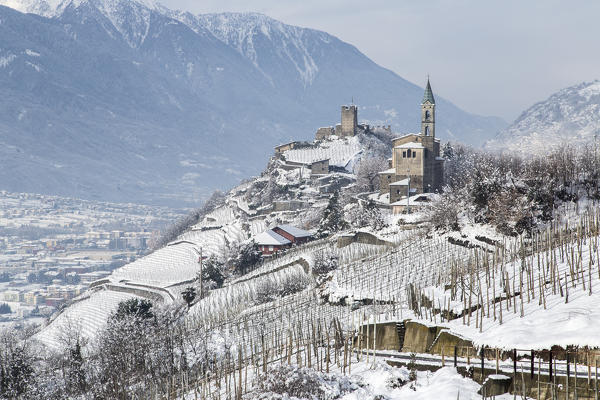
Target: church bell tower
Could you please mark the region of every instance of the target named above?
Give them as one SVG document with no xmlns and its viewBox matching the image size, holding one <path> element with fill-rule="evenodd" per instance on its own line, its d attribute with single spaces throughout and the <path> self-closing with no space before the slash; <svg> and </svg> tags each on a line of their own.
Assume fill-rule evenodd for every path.
<svg viewBox="0 0 600 400">
<path fill-rule="evenodd" d="M 427 136 L 435 138 L 435 102 L 430 83 L 428 79 L 423 99 L 421 104 L 422 114 L 421 133 L 423 136 Z"/>
</svg>

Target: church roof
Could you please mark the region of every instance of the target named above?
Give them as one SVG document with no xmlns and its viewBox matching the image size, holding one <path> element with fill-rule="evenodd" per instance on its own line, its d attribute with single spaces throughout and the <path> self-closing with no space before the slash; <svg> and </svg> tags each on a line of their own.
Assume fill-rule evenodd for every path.
<svg viewBox="0 0 600 400">
<path fill-rule="evenodd" d="M 410 178 L 406 178 L 392 183 L 390 183 L 390 186 L 405 186 L 409 185 L 410 180 L 408 179 Z"/>
<path fill-rule="evenodd" d="M 430 83 L 428 77 L 428 79 L 424 95 L 422 103 L 424 104 L 424 103 L 428 101 L 432 104 L 435 104 L 435 100 L 433 95 Z"/>
<path fill-rule="evenodd" d="M 394 147 L 397 148 L 404 148 L 417 149 L 421 149 L 425 147 L 420 143 L 416 142 L 410 142 L 400 145 Z"/>
</svg>

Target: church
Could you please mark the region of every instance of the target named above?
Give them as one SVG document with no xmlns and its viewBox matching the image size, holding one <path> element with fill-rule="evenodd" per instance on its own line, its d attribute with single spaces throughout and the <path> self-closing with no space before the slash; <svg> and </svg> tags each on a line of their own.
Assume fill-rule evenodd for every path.
<svg viewBox="0 0 600 400">
<path fill-rule="evenodd" d="M 440 192 L 443 185 L 443 173 L 444 159 L 440 157 L 440 140 L 435 138 L 435 101 L 430 83 L 428 78 L 423 99 L 421 105 L 421 131 L 417 134 L 409 134 L 393 139 L 392 157 L 389 161 L 389 169 L 379 173 L 381 195 L 389 192 L 389 204 L 394 203 L 409 195 L 411 196 L 422 193 Z"/>
</svg>

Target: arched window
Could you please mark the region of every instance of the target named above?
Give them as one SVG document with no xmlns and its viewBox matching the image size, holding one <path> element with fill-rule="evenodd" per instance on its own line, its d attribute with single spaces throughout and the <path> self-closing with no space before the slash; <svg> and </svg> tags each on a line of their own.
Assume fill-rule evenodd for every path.
<svg viewBox="0 0 600 400">
<path fill-rule="evenodd" d="M 425 129 L 425 136 L 429 136 L 429 126 L 426 126 Z"/>
<path fill-rule="evenodd" d="M 430 118 L 430 114 L 429 110 L 426 110 L 425 113 L 425 120 L 429 120 Z"/>
</svg>

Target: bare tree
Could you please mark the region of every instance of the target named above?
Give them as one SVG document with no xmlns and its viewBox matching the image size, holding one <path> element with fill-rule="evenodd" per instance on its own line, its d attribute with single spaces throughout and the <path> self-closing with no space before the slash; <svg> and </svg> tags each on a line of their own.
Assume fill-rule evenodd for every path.
<svg viewBox="0 0 600 400">
<path fill-rule="evenodd" d="M 388 163 L 386 159 L 382 157 L 367 157 L 361 159 L 357 171 L 357 190 L 361 192 L 373 192 L 379 190 L 379 173 L 387 169 Z"/>
</svg>

